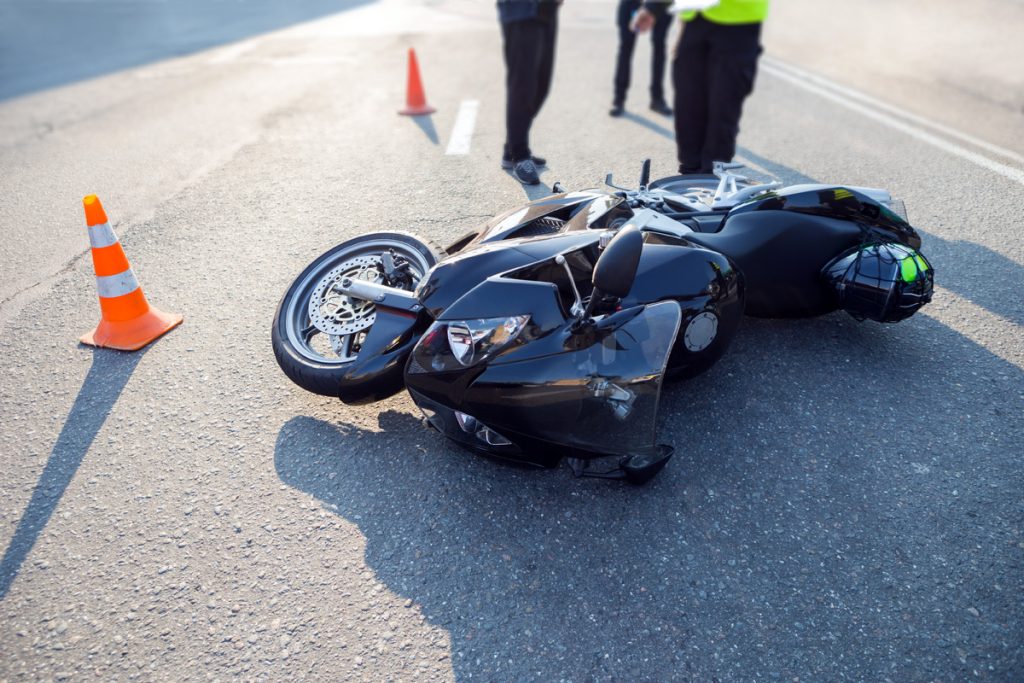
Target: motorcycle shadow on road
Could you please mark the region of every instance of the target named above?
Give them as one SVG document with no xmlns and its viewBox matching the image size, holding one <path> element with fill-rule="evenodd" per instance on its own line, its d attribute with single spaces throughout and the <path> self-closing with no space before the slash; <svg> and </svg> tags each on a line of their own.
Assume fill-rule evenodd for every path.
<svg viewBox="0 0 1024 683">
<path fill-rule="evenodd" d="M 308 417 L 294 417 L 280 430 L 274 460 L 281 482 L 312 495 L 337 515 L 355 523 L 367 539 L 365 562 L 389 589 L 416 602 L 430 623 L 449 631 L 456 679 L 470 674 L 492 680 L 523 678 L 550 680 L 576 676 L 580 669 L 618 668 L 631 640 L 664 624 L 668 658 L 673 658 L 684 636 L 680 631 L 685 605 L 657 604 L 653 597 L 661 560 L 652 560 L 648 538 L 672 536 L 674 514 L 659 511 L 665 502 L 619 482 L 572 480 L 567 468 L 545 471 L 511 467 L 460 451 L 410 413 L 391 411 L 379 415 L 379 433 Z M 581 631 L 566 633 L 567 623 L 578 621 Z M 606 655 L 616 658 L 602 665 Z"/>
<path fill-rule="evenodd" d="M 93 352 L 92 364 L 59 434 L 20 521 L 0 563 L 0 600 L 5 597 L 20 569 L 52 515 L 85 456 L 147 349 L 131 353 L 96 348 Z"/>
<path fill-rule="evenodd" d="M 1003 418 L 978 409 L 978 395 L 990 393 L 989 379 L 1019 385 L 1023 373 L 934 320 L 920 316 L 900 326 L 862 325 L 838 315 L 807 321 L 747 321 L 728 355 L 699 378 L 668 386 L 662 401 L 662 439 L 676 443 L 678 457 L 644 489 L 606 481 L 572 480 L 566 468 L 541 472 L 510 468 L 465 453 L 425 427 L 414 414 L 392 410 L 379 415 L 379 431 L 307 417 L 291 418 L 276 440 L 275 467 L 281 482 L 313 496 L 332 512 L 357 525 L 366 538 L 365 563 L 390 590 L 417 603 L 431 623 L 449 631 L 456 677 L 559 679 L 711 679 L 729 659 L 753 679 L 781 670 L 835 677 L 837 662 L 833 642 L 856 644 L 881 675 L 906 620 L 911 618 L 926 639 L 944 637 L 943 618 L 960 620 L 955 591 L 974 591 L 973 579 L 922 559 L 939 553 L 967 566 L 965 552 L 990 538 L 989 515 L 1011 517 L 1008 502 L 990 488 L 1012 476 L 1012 457 L 983 445 Z M 985 515 L 966 519 L 975 492 L 987 495 Z M 953 586 L 940 604 L 950 613 L 936 616 L 932 593 L 939 584 Z M 905 606 L 898 614 L 876 608 L 881 594 Z M 978 609 L 1006 610 L 998 597 Z M 994 552 L 992 567 L 1013 560 Z M 935 366 L 942 348 L 950 361 Z M 815 623 L 814 638 L 799 630 Z M 953 501 L 945 490 L 961 489 Z"/>
</svg>

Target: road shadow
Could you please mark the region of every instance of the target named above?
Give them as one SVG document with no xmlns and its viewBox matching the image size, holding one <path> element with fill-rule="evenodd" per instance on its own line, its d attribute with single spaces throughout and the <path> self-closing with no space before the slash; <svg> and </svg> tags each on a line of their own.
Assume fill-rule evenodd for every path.
<svg viewBox="0 0 1024 683">
<path fill-rule="evenodd" d="M 5 597 L 23 564 L 55 510 L 78 468 L 145 352 L 145 348 L 132 354 L 95 348 L 90 369 L 65 421 L 13 536 L 0 563 L 0 600 Z"/>
<path fill-rule="evenodd" d="M 433 145 L 439 145 L 439 138 L 434 124 L 432 115 L 409 116 L 423 132 Z"/>
<path fill-rule="evenodd" d="M 206 2 L 202 0 L 176 0 L 172 2 L 125 2 L 121 0 L 101 0 L 86 2 L 67 2 L 59 0 L 9 0 L 0 4 L 0 100 L 59 86 L 162 60 L 186 55 L 340 12 L 365 4 L 368 0 L 306 0 L 302 2 L 277 2 L 273 0 L 239 0 L 235 2 Z"/>
<path fill-rule="evenodd" d="M 551 195 L 551 185 L 544 182 L 540 182 L 535 185 L 529 185 L 521 183 L 523 193 L 530 202 L 543 199 Z M 510 170 L 509 177 L 515 180 Z"/>
<path fill-rule="evenodd" d="M 1023 582 L 1015 571 L 1020 473 L 1011 454 L 990 436 L 1014 409 L 1011 389 L 1023 380 L 1021 371 L 923 316 L 899 328 L 859 323 L 839 315 L 808 321 L 748 321 L 727 357 L 703 376 L 667 387 L 662 405 L 662 439 L 677 445 L 676 459 L 647 487 L 572 478 L 566 469 L 524 472 L 466 454 L 424 427 L 413 411 L 381 413 L 378 431 L 307 417 L 292 417 L 278 433 L 274 463 L 281 482 L 313 496 L 366 535 L 365 563 L 390 590 L 417 603 L 431 623 L 449 631 L 457 680 L 790 680 L 942 678 L 971 671 L 957 663 L 954 645 L 1005 662 L 999 642 L 1012 641 L 1024 615 L 1007 599 Z M 1005 391 L 1010 399 L 1002 416 L 978 408 L 978 392 Z M 894 394 L 893 387 L 926 387 L 927 403 Z M 955 361 L 935 368 L 936 348 L 958 349 Z M 968 568 L 977 543 L 986 548 L 984 569 Z M 988 614 L 985 622 L 964 619 L 964 603 Z M 934 660 L 914 656 L 934 649 L 936 639 L 946 644 Z"/>
<path fill-rule="evenodd" d="M 814 179 L 796 170 L 758 154 L 748 148 L 740 146 L 737 149 L 737 155 L 742 160 L 751 162 L 771 175 L 771 180 L 781 181 L 784 185 L 801 184 L 811 184 L 823 182 Z"/>
<path fill-rule="evenodd" d="M 621 119 L 630 121 L 670 140 L 675 140 L 674 130 L 664 126 L 649 118 L 627 111 L 621 115 Z M 668 116 L 667 120 L 671 126 L 672 118 Z"/>
</svg>

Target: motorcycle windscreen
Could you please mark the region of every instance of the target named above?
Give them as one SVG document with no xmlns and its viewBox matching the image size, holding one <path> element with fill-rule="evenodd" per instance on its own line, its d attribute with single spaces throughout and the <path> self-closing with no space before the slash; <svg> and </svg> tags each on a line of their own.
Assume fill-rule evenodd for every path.
<svg viewBox="0 0 1024 683">
<path fill-rule="evenodd" d="M 681 310 L 677 302 L 669 301 L 646 306 L 638 315 L 629 310 L 618 313 L 589 331 L 569 336 L 567 344 L 556 353 L 533 359 L 491 366 L 474 382 L 465 395 L 467 407 L 486 424 L 500 432 L 504 429 L 525 434 L 553 443 L 598 454 L 619 455 L 643 453 L 654 447 L 658 405 L 666 364 L 680 326 Z"/>
</svg>

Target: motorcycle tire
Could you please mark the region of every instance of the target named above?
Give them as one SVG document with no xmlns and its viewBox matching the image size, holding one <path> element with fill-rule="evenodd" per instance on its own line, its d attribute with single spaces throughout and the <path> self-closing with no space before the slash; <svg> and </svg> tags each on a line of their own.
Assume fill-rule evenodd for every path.
<svg viewBox="0 0 1024 683">
<path fill-rule="evenodd" d="M 355 300 L 332 291 L 331 284 L 346 276 L 381 281 L 377 266 L 384 251 L 389 250 L 409 263 L 412 287 L 402 287 L 411 291 L 427 272 L 440 260 L 443 250 L 432 242 L 408 233 L 393 231 L 373 233 L 348 240 L 325 252 L 306 267 L 290 285 L 277 307 L 272 326 L 272 345 L 275 357 L 282 370 L 295 384 L 312 393 L 338 397 L 348 366 L 358 357 L 358 344 L 371 327 L 375 309 L 371 302 Z M 311 305 L 312 297 L 317 297 L 316 305 Z"/>
</svg>

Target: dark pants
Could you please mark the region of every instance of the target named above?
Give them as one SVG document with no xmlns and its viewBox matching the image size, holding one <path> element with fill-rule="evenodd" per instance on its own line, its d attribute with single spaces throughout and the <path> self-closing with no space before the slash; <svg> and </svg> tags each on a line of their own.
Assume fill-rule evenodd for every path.
<svg viewBox="0 0 1024 683">
<path fill-rule="evenodd" d="M 637 35 L 629 28 L 634 13 L 640 8 L 641 0 L 620 0 L 617 15 L 617 23 L 619 31 L 619 47 L 614 82 L 614 104 L 621 105 L 625 102 L 627 91 L 630 85 L 631 65 Z M 655 22 L 651 32 L 652 50 L 652 66 L 650 92 L 652 103 L 664 101 L 663 83 L 664 79 L 666 48 L 666 37 L 673 20 L 673 14 L 668 11 L 669 4 L 651 3 L 648 7 L 655 17 Z"/>
<path fill-rule="evenodd" d="M 502 24 L 506 73 L 506 137 L 504 156 L 515 161 L 530 158 L 529 131 L 549 92 L 553 72 L 557 30 L 557 13 L 558 7 L 557 3 L 542 2 L 539 17 Z"/>
<path fill-rule="evenodd" d="M 753 89 L 758 59 L 761 52 L 760 38 L 761 24 L 723 25 L 710 22 L 699 15 L 694 19 L 685 23 L 673 61 L 672 74 L 675 91 L 675 127 L 680 173 L 711 173 L 713 161 L 730 161 L 734 156 L 743 102 Z"/>
</svg>

